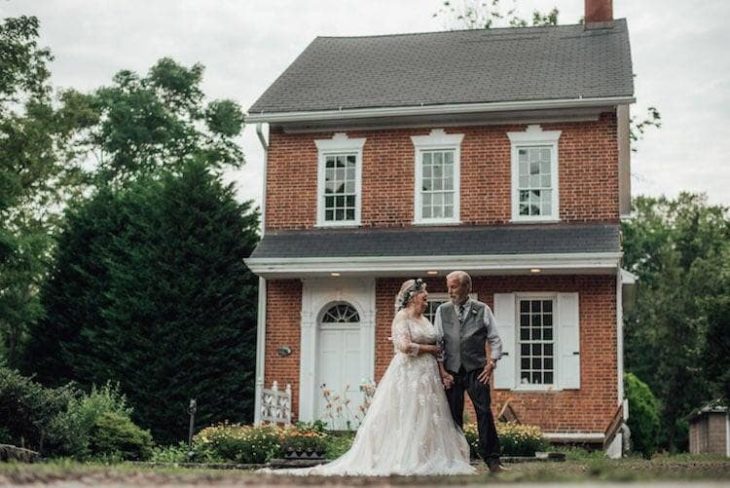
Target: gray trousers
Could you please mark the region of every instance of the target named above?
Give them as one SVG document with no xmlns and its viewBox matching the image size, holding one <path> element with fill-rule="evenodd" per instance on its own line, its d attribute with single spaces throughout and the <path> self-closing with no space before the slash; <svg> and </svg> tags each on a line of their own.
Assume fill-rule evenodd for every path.
<svg viewBox="0 0 730 488">
<path fill-rule="evenodd" d="M 454 378 L 454 385 L 445 391 L 453 419 L 458 426 L 463 429 L 464 393 L 467 392 L 474 406 L 476 412 L 479 443 L 479 453 L 483 460 L 488 463 L 500 460 L 500 446 L 493 416 L 491 409 L 490 387 L 480 382 L 477 378 L 483 369 L 478 369 L 467 372 L 462 367 L 458 373 L 448 371 Z"/>
</svg>

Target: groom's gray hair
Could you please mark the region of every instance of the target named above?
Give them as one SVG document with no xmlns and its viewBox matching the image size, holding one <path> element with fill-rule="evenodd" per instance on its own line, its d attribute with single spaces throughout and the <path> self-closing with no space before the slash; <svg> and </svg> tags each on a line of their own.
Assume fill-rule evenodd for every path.
<svg viewBox="0 0 730 488">
<path fill-rule="evenodd" d="M 470 276 L 467 272 L 457 270 L 450 273 L 446 276 L 446 279 L 458 278 L 461 283 L 467 285 L 468 292 L 472 292 L 472 281 Z"/>
</svg>

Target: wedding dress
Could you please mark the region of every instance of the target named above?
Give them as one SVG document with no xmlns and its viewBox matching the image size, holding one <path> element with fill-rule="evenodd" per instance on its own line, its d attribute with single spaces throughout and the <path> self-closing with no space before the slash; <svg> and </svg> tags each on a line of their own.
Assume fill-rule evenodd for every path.
<svg viewBox="0 0 730 488">
<path fill-rule="evenodd" d="M 418 354 L 420 344 L 436 344 L 438 337 L 432 324 L 422 316 L 417 320 L 409 317 L 405 310 L 400 310 L 393 321 L 392 334 L 395 354 L 377 388 L 368 411 L 349 451 L 339 458 L 327 464 L 301 469 L 276 470 L 276 473 L 300 475 L 364 475 L 368 476 L 473 474 L 476 470 L 469 463 L 469 447 L 463 434 L 453 421 L 440 378 L 436 361 L 432 354 Z"/>
</svg>

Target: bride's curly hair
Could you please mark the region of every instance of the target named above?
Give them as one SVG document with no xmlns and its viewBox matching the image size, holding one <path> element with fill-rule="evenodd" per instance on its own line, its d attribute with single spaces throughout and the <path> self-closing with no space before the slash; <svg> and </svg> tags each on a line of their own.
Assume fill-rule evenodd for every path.
<svg viewBox="0 0 730 488">
<path fill-rule="evenodd" d="M 408 304 L 414 296 L 425 289 L 425 282 L 419 278 L 414 279 L 409 279 L 403 283 L 399 292 L 396 297 L 395 306 L 396 313 L 401 310 L 407 307 Z"/>
</svg>

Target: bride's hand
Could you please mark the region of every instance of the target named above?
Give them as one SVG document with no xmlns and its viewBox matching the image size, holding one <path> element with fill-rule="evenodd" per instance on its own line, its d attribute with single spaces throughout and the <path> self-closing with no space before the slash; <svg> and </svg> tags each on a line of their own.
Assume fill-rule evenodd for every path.
<svg viewBox="0 0 730 488">
<path fill-rule="evenodd" d="M 444 389 L 449 389 L 453 386 L 454 382 L 453 376 L 447 373 L 444 374 L 440 376 L 444 387 Z"/>
</svg>

